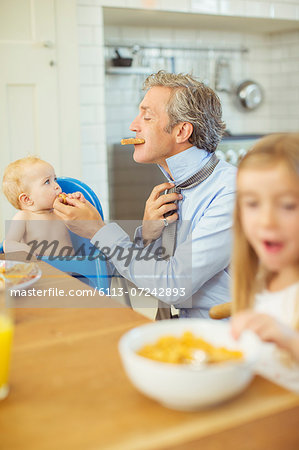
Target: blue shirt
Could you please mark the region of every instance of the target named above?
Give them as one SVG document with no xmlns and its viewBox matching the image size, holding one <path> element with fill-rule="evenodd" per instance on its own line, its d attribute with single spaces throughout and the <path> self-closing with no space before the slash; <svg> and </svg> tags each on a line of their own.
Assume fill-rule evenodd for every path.
<svg viewBox="0 0 299 450">
<path fill-rule="evenodd" d="M 159 260 L 155 258 L 148 260 L 132 257 L 130 264 L 126 264 L 124 259 L 112 255 L 111 260 L 121 275 L 131 281 L 139 287 L 147 289 L 155 294 L 159 299 L 180 309 L 180 317 L 209 317 L 208 311 L 213 306 L 230 300 L 230 291 L 229 287 L 230 279 L 228 268 L 230 262 L 232 243 L 232 215 L 234 203 L 236 168 L 224 161 L 220 160 L 213 172 L 208 178 L 195 187 L 181 191 L 183 198 L 178 204 L 179 219 L 177 229 L 177 243 L 174 256 L 167 260 Z M 171 157 L 166 160 L 175 184 L 179 184 L 192 176 L 204 166 L 211 156 L 207 151 L 193 147 Z M 133 247 L 128 235 L 115 222 L 102 227 L 90 241 L 100 247 L 108 247 L 112 250 L 117 246 L 127 250 Z M 153 247 L 152 251 L 162 244 L 159 237 Z M 168 180 L 172 181 L 168 174 L 161 168 Z M 141 236 L 141 229 L 136 232 Z"/>
</svg>

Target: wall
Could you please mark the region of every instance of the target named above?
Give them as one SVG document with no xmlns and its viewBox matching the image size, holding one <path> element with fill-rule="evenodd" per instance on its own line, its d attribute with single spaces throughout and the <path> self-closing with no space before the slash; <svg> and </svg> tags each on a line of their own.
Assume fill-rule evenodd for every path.
<svg viewBox="0 0 299 450">
<path fill-rule="evenodd" d="M 103 52 L 103 25 L 102 8 L 89 6 L 93 2 L 87 2 L 83 0 L 77 1 L 79 55 L 80 75 L 80 126 L 83 172 L 83 181 L 92 187 L 98 195 L 101 201 L 105 218 L 109 216 L 108 193 L 107 159 L 106 142 L 106 125 L 104 101 L 104 88 L 105 76 Z"/>
<path fill-rule="evenodd" d="M 299 38 L 299 31 L 275 34 L 270 36 L 271 48 L 271 57 L 269 67 L 269 72 L 270 85 L 268 91 L 269 101 L 269 120 L 270 122 L 269 131 L 299 131 Z"/>
<path fill-rule="evenodd" d="M 229 130 L 235 134 L 246 133 L 262 133 L 278 131 L 290 131 L 299 129 L 299 110 L 298 106 L 299 84 L 299 31 L 268 35 L 225 32 L 152 28 L 116 27 L 105 27 L 105 40 L 111 43 L 123 42 L 129 45 L 137 42 L 141 45 L 159 41 L 161 46 L 174 45 L 190 47 L 220 46 L 226 48 L 247 47 L 250 51 L 246 54 L 226 52 L 221 55 L 230 62 L 232 83 L 234 87 L 245 79 L 252 79 L 259 82 L 263 88 L 265 99 L 260 108 L 255 111 L 250 112 L 238 109 L 235 100 L 235 95 L 224 92 L 218 92 L 223 106 L 223 115 Z M 107 139 L 109 144 L 117 141 L 123 136 L 130 135 L 129 128 L 130 122 L 138 111 L 137 106 L 142 94 L 140 87 L 145 76 L 139 75 L 106 75 L 106 91 Z M 198 78 L 208 83 L 211 87 L 215 89 L 215 60 L 221 56 L 220 52 L 196 53 L 198 52 L 166 51 L 160 53 L 157 49 L 155 57 L 154 51 L 144 51 L 144 58 L 136 57 L 145 65 L 149 65 L 153 71 L 163 68 L 170 70 L 170 59 L 162 56 L 169 55 L 174 55 L 176 71 L 190 72 Z M 111 48 L 106 52 L 107 62 L 113 56 L 113 52 Z"/>
<path fill-rule="evenodd" d="M 199 47 L 217 47 L 238 48 L 244 45 L 250 49 L 249 54 L 230 52 L 221 55 L 230 62 L 232 84 L 235 84 L 247 78 L 251 78 L 260 82 L 266 88 L 269 84 L 269 76 L 267 72 L 268 58 L 263 60 L 263 55 L 259 50 L 269 47 L 269 37 L 225 32 L 153 28 L 115 27 L 105 27 L 105 41 L 114 42 L 147 44 L 159 42 L 161 46 L 174 45 L 194 48 Z M 138 110 L 138 103 L 142 95 L 141 87 L 144 76 L 106 75 L 107 140 L 109 144 L 117 141 L 123 136 L 129 135 L 130 120 L 134 117 Z M 220 52 L 209 52 L 183 51 L 179 50 L 171 51 L 148 50 L 144 51 L 143 64 L 150 66 L 152 72 L 161 69 L 170 70 L 170 60 L 167 55 L 175 57 L 175 72 L 189 72 L 215 89 L 215 62 L 221 56 Z M 234 104 L 235 96 L 221 91 L 219 95 L 222 102 L 224 119 L 232 133 L 257 132 L 263 132 L 268 131 L 268 102 L 264 103 L 260 109 L 253 113 L 239 111 Z M 107 62 L 112 55 L 111 50 L 107 53 Z"/>
<path fill-rule="evenodd" d="M 290 131 L 299 129 L 299 112 L 297 107 L 299 98 L 299 31 L 265 35 L 252 33 L 220 32 L 210 31 L 124 27 L 103 26 L 102 6 L 137 7 L 148 9 L 180 10 L 213 14 L 292 19 L 299 18 L 299 0 L 279 1 L 220 0 L 216 1 L 194 0 L 177 1 L 173 0 L 77 0 L 78 8 L 78 24 L 81 80 L 80 84 L 81 98 L 81 143 L 83 155 L 84 180 L 96 190 L 103 204 L 105 216 L 109 216 L 108 199 L 106 136 L 109 145 L 130 134 L 129 126 L 137 111 L 137 106 L 142 95 L 139 89 L 144 77 L 140 75 L 128 76 L 105 76 L 104 58 L 110 58 L 111 54 L 104 50 L 104 30 L 106 41 L 116 42 L 120 39 L 128 44 L 154 41 L 162 44 L 183 42 L 185 46 L 210 44 L 232 46 L 246 45 L 251 52 L 242 56 L 236 53 L 229 55 L 232 61 L 232 76 L 234 83 L 245 78 L 252 78 L 260 82 L 265 90 L 265 101 L 259 110 L 247 114 L 236 110 L 232 103 L 232 98 L 228 93 L 219 94 L 223 104 L 224 117 L 230 130 L 238 133 L 255 132 Z M 198 65 L 194 67 L 192 55 L 176 55 L 177 68 L 183 67 L 184 71 L 200 72 Z M 107 115 L 105 119 L 105 103 Z"/>
</svg>

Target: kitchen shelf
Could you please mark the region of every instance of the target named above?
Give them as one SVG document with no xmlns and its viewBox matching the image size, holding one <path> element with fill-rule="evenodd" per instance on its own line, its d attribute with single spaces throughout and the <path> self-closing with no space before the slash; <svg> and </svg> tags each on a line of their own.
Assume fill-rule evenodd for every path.
<svg viewBox="0 0 299 450">
<path fill-rule="evenodd" d="M 152 69 L 149 67 L 136 67 L 132 66 L 134 67 L 109 67 L 106 69 L 106 73 L 109 74 L 127 75 L 138 74 L 150 74 L 152 73 Z"/>
<path fill-rule="evenodd" d="M 195 47 L 186 47 L 174 45 L 175 46 L 169 45 L 138 45 L 138 50 L 158 50 L 162 51 L 163 50 L 184 51 L 205 52 L 209 52 L 211 51 L 225 53 L 223 52 L 234 53 L 245 53 L 249 52 L 249 49 L 243 46 L 239 47 L 222 47 L 218 46 L 200 47 L 199 46 Z M 107 48 L 126 48 L 130 50 L 134 50 L 135 45 L 124 44 L 120 43 L 106 43 L 105 46 Z"/>
<path fill-rule="evenodd" d="M 239 15 L 232 16 L 226 15 L 200 13 L 195 11 L 185 12 L 127 8 L 103 7 L 104 22 L 105 26 L 128 26 L 149 27 L 155 27 L 187 29 L 211 30 L 248 33 L 260 33 L 264 34 L 278 32 L 298 30 L 299 26 L 299 22 L 296 18 L 292 19 L 279 19 L 267 17 L 250 17 Z M 189 2 L 180 1 L 181 4 Z M 205 3 L 210 3 L 206 0 Z"/>
</svg>

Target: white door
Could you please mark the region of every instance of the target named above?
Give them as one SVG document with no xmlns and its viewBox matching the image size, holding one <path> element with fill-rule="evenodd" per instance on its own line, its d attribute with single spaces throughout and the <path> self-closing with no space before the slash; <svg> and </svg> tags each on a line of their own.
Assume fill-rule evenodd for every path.
<svg viewBox="0 0 299 450">
<path fill-rule="evenodd" d="M 64 56 L 64 42 L 59 46 L 59 36 L 63 36 L 64 40 L 73 39 L 75 35 L 76 20 L 70 33 L 70 20 L 68 8 L 72 7 L 72 17 L 76 17 L 76 5 L 74 0 L 0 0 L 0 132 L 1 182 L 4 168 L 12 161 L 30 154 L 38 155 L 53 165 L 58 175 L 67 175 L 80 176 L 79 135 L 79 113 L 74 106 L 78 97 L 78 85 L 76 78 L 78 67 L 76 56 L 71 60 L 68 54 Z M 4 220 L 12 217 L 14 210 L 1 194 L 1 219 L 2 233 Z M 71 105 L 63 104 L 63 95 L 70 99 L 70 87 L 75 87 L 71 97 L 76 97 Z M 64 147 L 70 138 L 71 165 L 65 153 L 69 150 Z M 72 73 L 72 80 L 67 79 L 65 72 Z M 59 31 L 59 27 L 67 30 L 63 35 Z M 65 69 L 67 62 L 75 66 Z M 63 135 L 66 129 L 70 136 Z M 64 167 L 67 159 L 69 167 Z"/>
</svg>

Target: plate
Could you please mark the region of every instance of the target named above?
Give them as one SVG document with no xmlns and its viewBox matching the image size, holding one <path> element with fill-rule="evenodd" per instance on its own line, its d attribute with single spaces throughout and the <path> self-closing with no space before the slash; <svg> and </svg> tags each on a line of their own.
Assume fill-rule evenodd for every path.
<svg viewBox="0 0 299 450">
<path fill-rule="evenodd" d="M 26 263 L 19 261 L 4 260 L 0 262 L 0 289 L 3 290 L 5 286 L 9 289 L 19 289 L 21 290 L 26 289 L 29 287 L 41 278 L 42 272 L 36 263 Z"/>
</svg>

